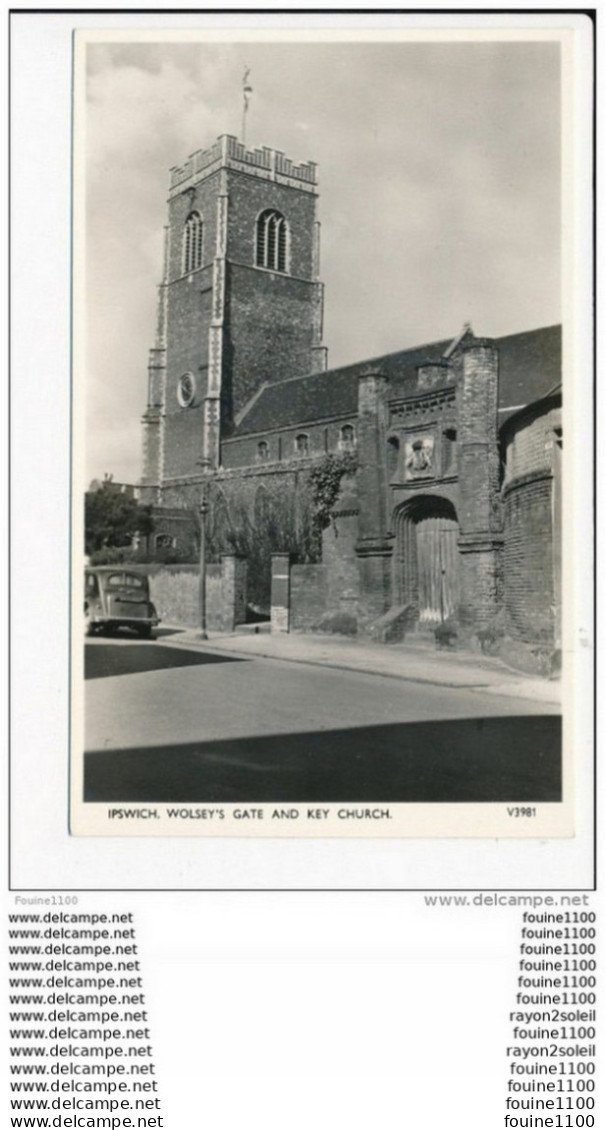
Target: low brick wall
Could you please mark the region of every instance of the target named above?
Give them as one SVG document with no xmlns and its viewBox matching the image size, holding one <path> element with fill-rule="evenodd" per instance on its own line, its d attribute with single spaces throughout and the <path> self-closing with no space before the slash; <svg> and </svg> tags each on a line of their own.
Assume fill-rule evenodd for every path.
<svg viewBox="0 0 605 1130">
<path fill-rule="evenodd" d="M 290 630 L 295 631 L 301 631 L 310 630 L 320 619 L 327 609 L 327 596 L 328 586 L 326 566 L 321 564 L 292 565 L 290 576 Z"/>
<path fill-rule="evenodd" d="M 151 597 L 163 623 L 195 628 L 200 626 L 199 595 L 199 568 L 193 565 L 175 565 L 149 571 Z M 246 607 L 245 562 L 231 557 L 224 557 L 220 564 L 207 565 L 206 579 L 207 628 L 214 631 L 232 631 L 236 624 L 244 620 Z"/>
<path fill-rule="evenodd" d="M 150 575 L 150 594 L 162 622 L 190 627 L 199 626 L 199 574 L 196 566 L 168 566 Z"/>
</svg>

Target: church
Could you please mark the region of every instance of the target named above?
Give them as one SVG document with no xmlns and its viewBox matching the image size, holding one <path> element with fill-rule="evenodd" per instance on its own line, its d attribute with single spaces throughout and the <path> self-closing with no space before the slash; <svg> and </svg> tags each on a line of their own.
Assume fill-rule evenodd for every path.
<svg viewBox="0 0 605 1130">
<path fill-rule="evenodd" d="M 280 600 L 289 629 L 306 629 L 345 622 L 363 635 L 386 641 L 453 622 L 470 632 L 486 632 L 496 623 L 513 639 L 553 649 L 560 646 L 561 536 L 561 326 L 549 326 L 493 339 L 477 336 L 469 324 L 441 340 L 330 370 L 322 340 L 323 288 L 320 278 L 316 165 L 298 164 L 272 148 L 250 149 L 226 134 L 170 172 L 163 278 L 159 288 L 157 330 L 149 361 L 148 402 L 144 417 L 142 502 L 154 505 L 154 557 L 158 560 L 195 560 L 200 488 L 210 491 L 210 540 L 224 551 L 246 555 L 244 531 L 268 542 L 256 565 L 257 606 L 279 590 L 269 573 L 286 581 Z M 313 551 L 313 488 L 323 468 L 338 488 Z"/>
</svg>

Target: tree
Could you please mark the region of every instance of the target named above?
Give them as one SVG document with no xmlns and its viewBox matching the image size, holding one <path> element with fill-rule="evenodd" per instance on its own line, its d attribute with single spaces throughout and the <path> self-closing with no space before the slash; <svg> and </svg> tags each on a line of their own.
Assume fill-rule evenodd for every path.
<svg viewBox="0 0 605 1130">
<path fill-rule="evenodd" d="M 134 498 L 115 489 L 110 481 L 106 481 L 99 490 L 85 493 L 85 552 L 89 555 L 103 548 L 131 546 L 135 534 L 148 538 L 154 527 L 151 506 L 140 506 Z"/>
</svg>

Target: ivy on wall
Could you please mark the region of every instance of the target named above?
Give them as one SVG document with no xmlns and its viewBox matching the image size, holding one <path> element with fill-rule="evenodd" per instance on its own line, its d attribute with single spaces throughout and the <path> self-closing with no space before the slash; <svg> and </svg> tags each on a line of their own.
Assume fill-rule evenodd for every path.
<svg viewBox="0 0 605 1130">
<path fill-rule="evenodd" d="M 330 524 L 332 513 L 338 497 L 343 476 L 354 474 L 359 463 L 356 454 L 351 451 L 338 454 L 328 454 L 310 472 L 311 497 L 315 523 L 319 531 L 326 529 Z"/>
</svg>

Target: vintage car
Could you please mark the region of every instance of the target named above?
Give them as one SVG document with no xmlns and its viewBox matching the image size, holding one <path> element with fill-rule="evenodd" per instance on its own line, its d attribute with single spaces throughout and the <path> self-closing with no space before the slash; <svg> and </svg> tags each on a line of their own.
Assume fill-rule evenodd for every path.
<svg viewBox="0 0 605 1130">
<path fill-rule="evenodd" d="M 147 575 L 119 566 L 86 567 L 85 576 L 84 607 L 86 635 L 90 636 L 97 632 L 106 632 L 123 627 L 133 629 L 140 637 L 151 638 L 153 628 L 161 622 L 149 595 L 149 581 Z"/>
</svg>

